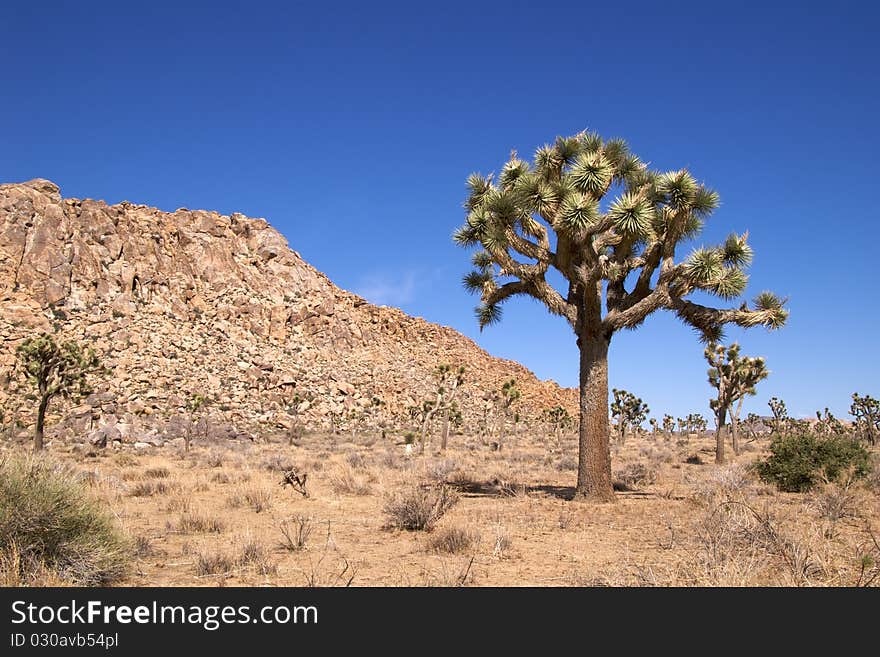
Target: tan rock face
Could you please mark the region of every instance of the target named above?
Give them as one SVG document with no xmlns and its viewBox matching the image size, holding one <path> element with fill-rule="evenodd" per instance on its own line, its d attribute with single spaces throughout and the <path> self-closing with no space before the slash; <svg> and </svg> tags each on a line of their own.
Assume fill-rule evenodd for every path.
<svg viewBox="0 0 880 657">
<path fill-rule="evenodd" d="M 168 213 L 143 205 L 62 198 L 58 187 L 45 179 L 0 186 L 0 372 L 12 366 L 15 346 L 28 335 L 52 327 L 95 348 L 112 373 L 95 388 L 106 395 L 89 413 L 69 414 L 72 405 L 57 405 L 71 431 L 90 431 L 123 417 L 133 437 L 182 415 L 186 397 L 197 392 L 212 397 L 211 417 L 227 426 L 254 433 L 286 427 L 296 407 L 301 421 L 314 428 L 329 427 L 331 413 L 340 415 L 333 421 L 369 427 L 405 427 L 408 423 L 407 407 L 431 393 L 431 372 L 439 363 L 464 364 L 468 370 L 461 410 L 470 429 L 484 414 L 483 393 L 515 377 L 523 393 L 518 411 L 523 418 L 536 418 L 544 408 L 561 404 L 574 411 L 576 392 L 537 379 L 521 365 L 492 357 L 454 330 L 408 316 L 398 309 L 374 306 L 337 287 L 290 249 L 284 237 L 261 219 L 182 209 Z M 31 420 L 20 392 L 0 392 L 0 402 Z"/>
</svg>

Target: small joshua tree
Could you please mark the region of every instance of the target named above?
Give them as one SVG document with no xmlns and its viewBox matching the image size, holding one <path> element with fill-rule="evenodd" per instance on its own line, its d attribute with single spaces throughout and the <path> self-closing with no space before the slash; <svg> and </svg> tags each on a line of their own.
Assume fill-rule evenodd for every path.
<svg viewBox="0 0 880 657">
<path fill-rule="evenodd" d="M 498 445 L 500 450 L 505 438 L 506 421 L 512 414 L 511 408 L 521 397 L 521 392 L 516 386 L 516 380 L 513 378 L 503 383 L 498 400 L 500 411 L 499 436 Z"/>
<path fill-rule="evenodd" d="M 296 393 L 289 401 L 286 408 L 288 416 L 290 417 L 290 423 L 287 429 L 288 439 L 288 445 L 292 446 L 303 437 L 304 428 L 299 420 L 299 407 L 305 400 L 300 394 Z"/>
<path fill-rule="evenodd" d="M 28 381 L 36 388 L 37 412 L 33 443 L 34 452 L 43 450 L 45 416 L 52 397 L 77 398 L 89 394 L 91 390 L 87 380 L 89 374 L 100 369 L 98 358 L 90 348 L 84 350 L 76 343 L 70 340 L 59 345 L 52 334 L 44 333 L 36 337 L 25 339 L 16 349 L 19 367 Z"/>
<path fill-rule="evenodd" d="M 676 422 L 674 417 L 668 414 L 664 414 L 662 422 L 662 427 L 665 441 L 671 439 L 671 435 L 674 431 Z"/>
<path fill-rule="evenodd" d="M 759 428 L 764 426 L 764 420 L 758 415 L 754 413 L 749 413 L 744 421 L 739 424 L 744 428 L 751 441 L 757 439 Z"/>
<path fill-rule="evenodd" d="M 708 376 L 710 385 L 717 390 L 717 397 L 710 400 L 710 406 L 714 413 L 716 422 L 716 463 L 725 463 L 725 445 L 724 432 L 727 416 L 731 418 L 731 434 L 734 453 L 739 453 L 737 423 L 745 396 L 755 394 L 755 385 L 769 375 L 763 358 L 740 355 L 740 347 L 736 342 L 727 347 L 712 343 L 706 347 L 704 355 L 710 365 Z M 731 413 L 731 406 L 738 401 L 737 409 Z"/>
<path fill-rule="evenodd" d="M 635 429 L 641 426 L 650 411 L 647 405 L 642 400 L 626 390 L 615 389 L 612 390 L 613 398 L 611 405 L 611 414 L 615 421 L 618 441 L 623 444 L 627 430 L 631 428 Z"/>
<path fill-rule="evenodd" d="M 824 413 L 816 410 L 816 421 L 814 426 L 815 430 L 818 435 L 845 435 L 846 429 L 842 422 L 835 417 L 826 406 Z"/>
<path fill-rule="evenodd" d="M 559 447 L 562 432 L 570 427 L 572 423 L 572 418 L 566 409 L 561 406 L 554 407 L 545 409 L 542 414 L 542 419 L 552 426 L 555 446 Z"/>
<path fill-rule="evenodd" d="M 186 429 L 184 437 L 185 451 L 189 451 L 196 426 L 202 420 L 202 412 L 211 401 L 208 397 L 199 393 L 194 393 L 186 400 L 186 409 L 188 413 L 188 417 Z M 205 434 L 207 437 L 207 420 L 205 426 Z"/>
<path fill-rule="evenodd" d="M 696 433 L 700 436 L 706 429 L 707 423 L 703 415 L 691 413 L 685 419 L 679 418 L 679 426 L 686 434 L 691 433 Z"/>
<path fill-rule="evenodd" d="M 853 393 L 852 397 L 853 401 L 850 409 L 850 413 L 855 419 L 856 430 L 861 437 L 866 440 L 872 445 L 876 445 L 878 433 L 880 433 L 880 402 L 868 395 L 863 396 Z"/>
<path fill-rule="evenodd" d="M 423 402 L 420 415 L 421 424 L 420 433 L 420 454 L 424 453 L 427 440 L 428 430 L 430 423 L 437 413 L 447 414 L 451 410 L 463 383 L 465 368 L 462 366 L 455 369 L 449 364 L 441 364 L 434 371 L 436 386 L 433 399 Z"/>
<path fill-rule="evenodd" d="M 470 175 L 466 222 L 453 236 L 458 245 L 478 248 L 472 259 L 476 270 L 464 277 L 465 288 L 482 296 L 477 316 L 481 328 L 501 320 L 501 305 L 512 297 L 526 295 L 541 301 L 551 313 L 563 317 L 572 329 L 580 354 L 580 422 L 578 472 L 575 499 L 613 500 L 609 436 L 608 393 L 608 356 L 611 339 L 617 331 L 637 328 L 654 312 L 663 309 L 674 313 L 707 340 L 719 340 L 724 325 L 781 327 L 788 316 L 779 297 L 765 292 L 756 297 L 753 309 L 744 304 L 726 310 L 705 306 L 688 299 L 696 291 L 731 300 L 742 295 L 747 283 L 745 270 L 753 256 L 745 235 L 731 234 L 722 245 L 697 249 L 684 259 L 676 257 L 681 244 L 699 234 L 703 224 L 719 204 L 718 194 L 702 185 L 685 169 L 662 173 L 648 168 L 621 140 L 607 140 L 586 131 L 539 148 L 530 164 L 513 153 L 498 177 Z M 551 269 L 566 282 L 561 290 L 553 286 L 547 275 Z"/>
<path fill-rule="evenodd" d="M 772 433 L 777 435 L 782 433 L 787 427 L 790 421 L 786 406 L 784 401 L 773 396 L 768 402 L 773 418 L 771 422 L 771 429 Z"/>
</svg>

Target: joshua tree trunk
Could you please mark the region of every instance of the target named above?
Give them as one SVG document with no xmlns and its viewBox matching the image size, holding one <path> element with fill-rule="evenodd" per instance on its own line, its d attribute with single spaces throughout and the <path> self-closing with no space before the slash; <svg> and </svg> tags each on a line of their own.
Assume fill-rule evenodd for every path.
<svg viewBox="0 0 880 657">
<path fill-rule="evenodd" d="M 614 500 L 611 473 L 609 434 L 608 395 L 608 368 L 607 361 L 609 342 L 604 336 L 584 332 L 578 340 L 580 355 L 580 410 L 578 478 L 575 494 L 576 499 L 590 499 L 598 501 L 610 501 Z"/>
<path fill-rule="evenodd" d="M 422 455 L 425 453 L 425 450 L 427 438 L 427 434 L 429 419 L 424 419 L 421 428 L 420 443 L 419 454 Z"/>
<path fill-rule="evenodd" d="M 740 397 L 737 407 L 734 413 L 731 412 L 730 421 L 732 445 L 734 454 L 739 455 L 739 443 L 738 439 L 739 435 L 739 418 L 744 401 L 744 397 Z"/>
<path fill-rule="evenodd" d="M 445 453 L 447 448 L 448 439 L 449 433 L 449 410 L 445 408 L 443 416 L 443 421 L 441 433 L 441 451 Z"/>
<path fill-rule="evenodd" d="M 41 395 L 40 403 L 38 407 L 34 436 L 33 446 L 33 450 L 37 452 L 42 450 L 44 446 L 44 429 L 45 417 L 50 399 L 49 395 L 45 393 Z"/>
<path fill-rule="evenodd" d="M 725 442 L 724 431 L 727 412 L 726 408 L 722 406 L 716 413 L 716 464 L 721 464 L 725 463 Z"/>
</svg>

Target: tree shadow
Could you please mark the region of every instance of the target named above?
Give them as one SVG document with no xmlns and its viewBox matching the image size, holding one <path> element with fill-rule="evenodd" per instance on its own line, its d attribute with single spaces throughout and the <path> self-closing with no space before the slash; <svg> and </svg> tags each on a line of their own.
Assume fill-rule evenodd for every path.
<svg viewBox="0 0 880 657">
<path fill-rule="evenodd" d="M 575 486 L 548 485 L 527 485 L 493 479 L 485 481 L 446 482 L 464 497 L 477 498 L 501 498 L 535 494 L 570 501 L 575 497 Z M 621 493 L 628 497 L 653 497 L 654 493 L 634 489 L 619 481 L 614 481 L 613 486 L 615 493 Z"/>
</svg>

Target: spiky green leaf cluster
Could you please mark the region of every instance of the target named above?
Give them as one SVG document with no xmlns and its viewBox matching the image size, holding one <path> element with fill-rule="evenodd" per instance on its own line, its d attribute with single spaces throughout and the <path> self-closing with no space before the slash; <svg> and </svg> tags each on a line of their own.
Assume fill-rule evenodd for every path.
<svg viewBox="0 0 880 657">
<path fill-rule="evenodd" d="M 59 344 L 51 333 L 43 333 L 37 336 L 25 339 L 16 349 L 19 369 L 30 383 L 36 387 L 39 396 L 51 397 L 57 395 L 76 398 L 90 393 L 91 389 L 87 381 L 88 375 L 100 369 L 100 363 L 94 351 L 89 348 L 84 349 L 74 341 L 66 341 Z"/>
<path fill-rule="evenodd" d="M 788 316 L 782 300 L 766 292 L 757 297 L 754 308 L 718 309 L 687 302 L 686 297 L 699 290 L 727 300 L 742 296 L 748 282 L 746 271 L 754 256 L 745 234 L 730 234 L 721 245 L 696 248 L 684 261 L 676 262 L 682 242 L 696 237 L 719 203 L 718 193 L 702 184 L 688 170 L 659 171 L 649 168 L 621 139 L 606 140 L 594 133 L 583 132 L 540 146 L 530 162 L 512 153 L 497 177 L 473 174 L 467 179 L 466 222 L 454 232 L 454 240 L 462 246 L 479 248 L 475 270 L 462 279 L 466 289 L 482 298 L 476 312 L 481 328 L 499 320 L 501 304 L 517 295 L 529 295 L 543 302 L 550 312 L 564 317 L 577 331 L 587 305 L 599 305 L 600 313 L 593 312 L 590 321 L 603 323 L 592 333 L 609 335 L 620 329 L 638 327 L 654 310 L 668 309 L 696 330 L 706 343 L 723 340 L 723 325 L 782 327 Z M 569 289 L 557 290 L 547 282 L 551 268 L 566 281 Z M 515 279 L 517 284 L 501 283 L 502 278 Z M 589 298 L 596 282 L 596 300 Z M 580 285 L 591 285 L 586 296 Z"/>
</svg>

